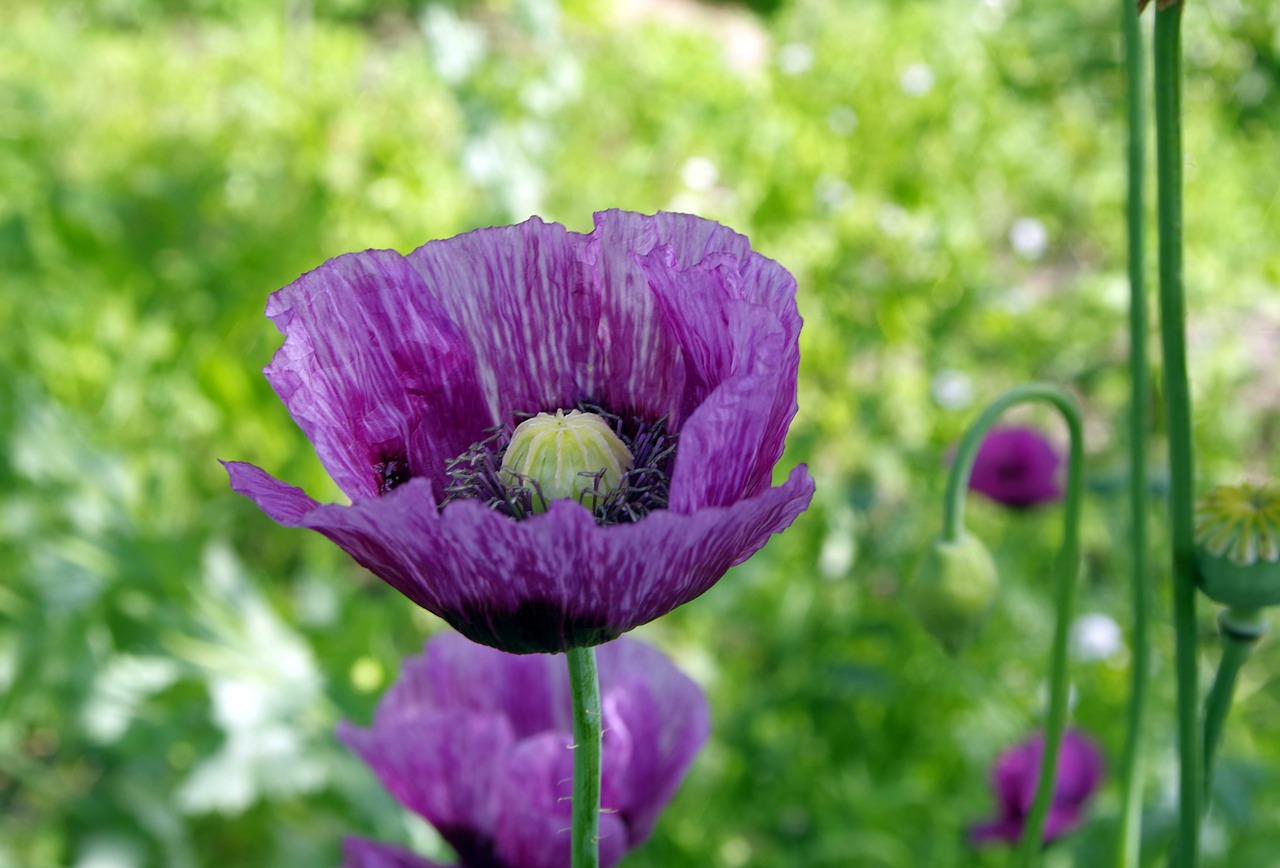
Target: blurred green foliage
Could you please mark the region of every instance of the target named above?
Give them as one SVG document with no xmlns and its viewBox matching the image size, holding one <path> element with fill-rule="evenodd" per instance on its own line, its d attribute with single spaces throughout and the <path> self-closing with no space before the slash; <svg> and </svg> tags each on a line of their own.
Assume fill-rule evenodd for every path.
<svg viewBox="0 0 1280 868">
<path fill-rule="evenodd" d="M 985 774 L 994 754 L 1036 727 L 1049 626 L 1047 567 L 1058 534 L 1056 510 L 1012 515 L 977 501 L 969 515 L 1001 565 L 1002 597 L 984 633 L 962 658 L 948 658 L 903 611 L 899 587 L 939 524 L 944 454 L 983 401 L 1016 382 L 1043 378 L 1072 388 L 1090 415 L 1084 608 L 1126 621 L 1123 477 L 1124 341 L 1122 94 L 1115 2 L 820 0 L 746 4 L 381 0 L 0 1 L 0 504 L 0 866 L 333 865 L 344 833 L 432 844 L 330 735 L 340 717 L 364 722 L 403 658 L 439 627 L 320 538 L 279 529 L 229 489 L 215 458 L 251 459 L 324 500 L 339 496 L 259 373 L 280 340 L 261 313 L 266 295 L 333 255 L 370 246 L 409 250 L 427 240 L 536 213 L 583 230 L 598 207 L 690 210 L 732 225 L 797 274 L 805 325 L 800 409 L 786 463 L 808 461 L 820 485 L 814 509 L 701 600 L 638 632 L 670 651 L 710 692 L 715 736 L 635 866 L 1004 865 L 1003 852 L 971 853 L 963 832 L 991 804 Z M 1199 465 L 1206 483 L 1280 472 L 1280 389 L 1273 373 L 1280 340 L 1280 248 L 1275 239 L 1280 8 L 1223 1 L 1189 4 L 1186 19 L 1187 254 Z M 1246 669 L 1228 733 L 1206 841 L 1208 865 L 1269 866 L 1280 845 L 1280 696 L 1275 645 L 1265 644 Z M 1168 840 L 1173 799 L 1171 635 L 1157 628 L 1155 706 L 1148 738 L 1148 848 L 1153 859 Z M 1128 669 L 1124 650 L 1075 666 L 1075 715 L 1118 764 Z M 1108 854 L 1119 795 L 1112 786 L 1096 801 L 1089 826 L 1049 852 L 1051 865 L 1087 864 Z M 1206 673 L 1217 650 L 1204 606 Z"/>
</svg>

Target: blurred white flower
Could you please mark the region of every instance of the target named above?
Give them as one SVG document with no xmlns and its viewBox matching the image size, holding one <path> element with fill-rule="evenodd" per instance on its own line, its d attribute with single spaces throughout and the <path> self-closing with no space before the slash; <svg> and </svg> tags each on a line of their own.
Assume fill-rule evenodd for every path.
<svg viewBox="0 0 1280 868">
<path fill-rule="evenodd" d="M 1024 259 L 1033 260 L 1039 259 L 1046 250 L 1048 242 L 1048 236 L 1046 228 L 1042 222 L 1034 218 L 1028 217 L 1016 219 L 1009 232 L 1009 240 L 1015 252 Z"/>
<path fill-rule="evenodd" d="M 828 526 L 821 545 L 817 565 L 819 573 L 825 578 L 834 580 L 847 575 L 857 557 L 856 534 L 856 516 L 850 508 L 841 508 L 833 511 L 828 520 Z"/>
<path fill-rule="evenodd" d="M 900 87 L 907 94 L 913 96 L 923 96 L 931 91 L 935 82 L 935 77 L 933 71 L 926 63 L 914 63 L 907 66 L 903 71 L 900 77 Z"/>
<path fill-rule="evenodd" d="M 950 369 L 945 369 L 937 373 L 933 378 L 930 385 L 931 394 L 935 402 L 944 409 L 952 411 L 966 409 L 974 400 L 974 386 L 972 378 L 966 373 Z"/>
<path fill-rule="evenodd" d="M 430 56 L 442 78 L 448 83 L 455 84 L 465 80 L 486 54 L 486 37 L 480 26 L 459 17 L 444 4 L 429 4 L 421 18 L 421 26 L 428 43 Z"/>
<path fill-rule="evenodd" d="M 904 208 L 894 203 L 885 203 L 878 209 L 877 220 L 879 227 L 886 235 L 895 236 L 903 234 L 907 229 L 910 221 L 910 217 Z"/>
<path fill-rule="evenodd" d="M 187 813 L 242 811 L 260 797 L 283 796 L 313 790 L 324 784 L 328 772 L 311 744 L 327 736 L 328 725 L 319 711 L 324 701 L 319 671 L 309 646 L 273 609 L 244 573 L 243 567 L 228 547 L 214 542 L 205 550 L 202 612 L 209 638 L 177 638 L 171 642 L 177 655 L 205 672 L 212 706 L 212 718 L 225 737 L 221 748 L 198 763 L 178 789 L 177 802 Z"/>
<path fill-rule="evenodd" d="M 145 864 L 145 849 L 139 841 L 120 835 L 97 835 L 80 842 L 78 857 L 73 864 L 73 868 L 137 868 Z"/>
<path fill-rule="evenodd" d="M 842 136 L 850 135 L 856 128 L 858 124 L 858 116 L 854 108 L 844 105 L 833 107 L 827 117 L 828 126 L 833 133 Z"/>
<path fill-rule="evenodd" d="M 688 189 L 696 191 L 705 191 L 714 187 L 719 177 L 716 165 L 708 158 L 701 156 L 694 156 L 687 159 L 681 169 L 681 180 Z"/>
<path fill-rule="evenodd" d="M 83 725 L 89 737 L 100 743 L 107 744 L 117 741 L 127 730 L 138 707 L 150 696 L 171 686 L 181 675 L 181 667 L 174 661 L 163 657 L 121 654 L 113 656 L 100 671 L 94 682 L 93 690 L 81 713 Z"/>
<path fill-rule="evenodd" d="M 1121 628 L 1115 620 L 1103 613 L 1090 613 L 1078 617 L 1073 623 L 1070 630 L 1070 647 L 1073 658 L 1082 662 L 1095 662 L 1105 660 L 1112 657 L 1124 649 L 1124 642 Z"/>
<path fill-rule="evenodd" d="M 800 75 L 810 70 L 814 62 L 814 52 L 809 44 L 794 42 L 783 45 L 779 50 L 777 58 L 778 67 L 783 74 L 793 76 Z"/>
<path fill-rule="evenodd" d="M 843 179 L 828 173 L 824 173 L 817 178 L 814 185 L 814 196 L 820 208 L 827 211 L 834 211 L 838 210 L 851 202 L 854 196 L 853 190 Z"/>
</svg>

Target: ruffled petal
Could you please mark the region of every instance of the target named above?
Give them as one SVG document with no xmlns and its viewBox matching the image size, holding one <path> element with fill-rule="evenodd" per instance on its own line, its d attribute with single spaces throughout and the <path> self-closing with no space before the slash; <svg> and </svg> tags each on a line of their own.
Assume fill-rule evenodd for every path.
<svg viewBox="0 0 1280 868">
<path fill-rule="evenodd" d="M 420 856 L 404 848 L 360 838 L 349 837 L 343 840 L 343 868 L 448 868 L 448 867 Z"/>
<path fill-rule="evenodd" d="M 469 639 L 513 653 L 559 652 L 571 647 L 600 644 L 662 615 L 707 591 L 729 568 L 747 559 L 764 545 L 770 535 L 786 528 L 809 505 L 814 483 L 802 466 L 795 468 L 784 485 L 726 507 L 704 509 L 687 516 L 662 509 L 633 524 L 600 528 L 585 508 L 567 501 L 553 502 L 547 513 L 517 523 L 475 501 L 457 501 L 438 513 L 429 487 L 415 479 L 382 497 L 345 506 L 320 504 L 302 517 L 281 513 L 271 516 L 285 525 L 309 527 L 322 533 L 414 602 L 443 618 Z M 265 492 L 277 498 L 278 489 L 256 486 L 243 492 L 256 499 Z"/>
<path fill-rule="evenodd" d="M 494 419 L 511 423 L 516 415 L 573 406 L 578 399 L 592 397 L 601 355 L 595 330 L 600 320 L 600 298 L 583 261 L 584 236 L 569 233 L 560 224 L 548 224 L 535 217 L 519 225 L 476 230 L 450 239 L 429 242 L 407 256 L 433 298 L 462 332 L 476 363 L 482 398 Z"/>
<path fill-rule="evenodd" d="M 499 717 L 448 711 L 431 711 L 409 719 L 377 720 L 373 729 L 365 730 L 344 722 L 337 729 L 338 738 L 364 760 L 395 799 L 430 822 L 466 862 L 470 854 L 475 860 L 491 855 L 499 808 L 496 798 L 515 741 L 508 721 Z"/>
<path fill-rule="evenodd" d="M 796 284 L 792 275 L 775 262 L 751 250 L 749 239 L 715 222 L 689 215 L 661 212 L 653 216 L 609 210 L 595 215 L 602 276 L 611 283 L 637 282 L 640 278 L 651 287 L 656 304 L 647 309 L 675 337 L 677 352 L 662 348 L 643 355 L 649 365 L 663 374 L 663 382 L 676 383 L 670 368 L 682 362 L 687 369 L 679 406 L 669 411 L 678 426 L 730 372 L 723 363 L 733 356 L 734 340 L 744 334 L 727 334 L 727 309 L 742 305 L 758 308 L 781 326 L 785 353 L 773 354 L 745 340 L 737 343 L 739 350 L 768 360 L 771 380 L 782 389 L 768 426 L 775 429 L 781 416 L 794 416 L 799 333 L 802 323 L 796 303 Z M 663 330 L 647 325 L 648 330 L 660 335 Z"/>
<path fill-rule="evenodd" d="M 619 721 L 613 728 L 624 729 L 629 746 L 626 765 L 618 769 L 619 779 L 611 782 L 615 794 L 604 802 L 615 808 L 627 825 L 631 848 L 647 840 L 662 809 L 670 800 L 693 759 L 705 743 L 710 729 L 708 705 L 702 691 L 660 652 L 642 643 L 620 639 L 597 649 L 606 722 Z"/>
<path fill-rule="evenodd" d="M 300 526 L 306 518 L 319 504 L 300 488 L 283 483 L 261 469 L 248 463 L 222 461 L 223 466 L 229 474 L 231 486 L 233 490 L 251 499 L 273 520 L 283 525 L 293 527 Z"/>
<path fill-rule="evenodd" d="M 520 742 L 510 756 L 502 781 L 502 809 L 498 824 L 497 852 L 503 864 L 523 868 L 562 868 L 570 863 L 571 847 L 573 759 L 568 734 L 548 732 Z M 602 812 L 599 817 L 600 861 L 602 867 L 615 865 L 628 850 L 627 830 L 617 814 Z"/>
<path fill-rule="evenodd" d="M 333 258 L 270 297 L 266 312 L 286 338 L 264 373 L 308 438 L 333 479 L 352 500 L 379 495 L 384 472 L 427 477 L 441 496 L 446 461 L 462 452 L 494 422 L 480 396 L 475 361 L 467 344 L 411 265 L 395 251 L 369 251 Z"/>
</svg>

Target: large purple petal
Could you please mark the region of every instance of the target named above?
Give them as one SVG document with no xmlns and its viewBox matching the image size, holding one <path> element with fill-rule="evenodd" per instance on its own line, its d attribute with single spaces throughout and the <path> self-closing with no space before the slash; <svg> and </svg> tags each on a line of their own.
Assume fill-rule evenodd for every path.
<svg viewBox="0 0 1280 868">
<path fill-rule="evenodd" d="M 361 838 L 349 837 L 343 840 L 343 868 L 450 868 L 439 863 L 429 860 L 403 848 Z"/>
<path fill-rule="evenodd" d="M 493 835 L 497 825 L 499 806 L 495 796 L 506 772 L 505 764 L 515 742 L 509 722 L 500 717 L 449 711 L 430 711 L 411 718 L 377 721 L 374 729 L 366 730 L 341 722 L 337 736 L 369 765 L 386 788 L 399 802 L 427 819 L 467 862 L 469 855 L 476 861 L 491 855 Z"/>
<path fill-rule="evenodd" d="M 510 722 L 516 738 L 522 739 L 547 730 L 571 731 L 572 727 L 571 700 L 564 658 L 548 655 L 514 655 L 476 644 L 453 632 L 444 632 L 431 637 L 422 655 L 407 658 L 396 682 L 378 704 L 376 723 L 411 718 L 433 710 L 451 710 L 502 716 Z"/>
<path fill-rule="evenodd" d="M 391 462 L 406 462 L 411 475 L 430 478 L 439 496 L 443 486 L 445 462 L 465 450 L 493 422 L 480 399 L 474 359 L 462 337 L 411 265 L 395 251 L 370 251 L 333 258 L 270 297 L 266 312 L 286 337 L 265 374 L 315 448 L 330 475 L 352 499 L 378 495 L 382 468 Z"/>
<path fill-rule="evenodd" d="M 361 563 L 416 603 L 442 617 L 471 640 L 516 653 L 553 652 L 584 644 L 598 644 L 658 617 L 705 592 L 729 569 L 762 547 L 770 535 L 785 529 L 810 502 L 814 484 L 802 466 L 795 468 L 784 485 L 726 507 L 702 509 L 689 516 L 658 510 L 636 524 L 600 528 L 585 508 L 567 501 L 554 502 L 547 513 L 517 523 L 475 501 L 457 501 L 438 513 L 430 487 L 415 479 L 382 497 L 345 506 L 321 504 L 299 518 L 289 493 L 296 490 L 244 465 L 229 464 L 233 487 L 256 501 L 283 525 L 310 527 L 329 537 Z"/>
<path fill-rule="evenodd" d="M 795 302 L 795 279 L 776 263 L 752 251 L 746 239 L 721 226 L 684 215 L 659 214 L 654 218 L 624 214 L 610 215 L 635 237 L 632 257 L 643 272 L 657 300 L 662 319 L 677 341 L 686 366 L 685 402 L 680 416 L 693 416 L 681 427 L 682 445 L 672 492 L 672 509 L 686 512 L 703 505 L 720 505 L 759 493 L 770 484 L 772 467 L 781 456 L 786 430 L 795 413 L 801 319 Z M 717 390 L 731 388 L 733 393 L 714 397 Z M 705 468 L 715 468 L 715 474 L 697 472 Z M 733 382 L 745 376 L 750 382 Z"/>
<path fill-rule="evenodd" d="M 669 325 L 679 339 L 688 367 L 688 381 L 695 384 L 696 407 L 683 427 L 672 486 L 671 509 L 687 513 L 705 505 L 720 506 L 755 495 L 770 485 L 773 466 L 781 455 L 787 427 L 795 412 L 795 375 L 779 377 L 779 367 L 798 366 L 798 345 L 789 344 L 782 324 L 772 310 L 737 299 L 731 286 L 736 275 L 725 263 L 728 257 L 685 271 L 676 270 L 665 247 L 642 260 Z"/>
<path fill-rule="evenodd" d="M 573 756 L 567 736 L 562 733 L 545 733 L 521 742 L 511 755 L 502 780 L 501 811 L 497 835 L 497 852 L 504 864 L 524 868 L 562 868 L 570 863 L 572 810 Z M 627 829 L 616 814 L 603 811 L 600 815 L 600 863 L 603 868 L 617 864 L 628 848 Z"/>
<path fill-rule="evenodd" d="M 630 845 L 634 847 L 648 838 L 660 813 L 675 792 L 690 763 L 706 741 L 710 727 L 708 706 L 701 690 L 657 650 L 642 643 L 620 640 L 600 647 L 598 656 L 606 720 L 619 720 L 625 725 L 630 750 L 627 764 L 618 770 L 623 776 L 613 786 L 618 795 L 606 802 L 618 810 L 630 830 Z"/>
<path fill-rule="evenodd" d="M 465 337 L 476 362 L 481 390 L 475 397 L 485 403 L 492 418 L 510 423 L 516 414 L 570 407 L 580 398 L 594 397 L 601 354 L 596 332 L 600 317 L 600 298 L 583 261 L 584 236 L 568 233 L 563 226 L 534 218 L 516 226 L 481 229 L 451 239 L 429 242 L 407 256 L 430 293 Z"/>
</svg>

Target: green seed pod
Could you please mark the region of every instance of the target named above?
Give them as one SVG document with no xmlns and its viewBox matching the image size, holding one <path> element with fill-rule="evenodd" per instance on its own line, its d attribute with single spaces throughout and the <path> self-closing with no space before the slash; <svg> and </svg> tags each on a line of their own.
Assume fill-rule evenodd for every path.
<svg viewBox="0 0 1280 868">
<path fill-rule="evenodd" d="M 1280 604 L 1280 484 L 1269 482 L 1259 485 L 1220 486 L 1201 498 L 1197 505 L 1196 538 L 1200 587 L 1205 594 L 1216 602 L 1236 608 L 1251 609 Z"/>
<path fill-rule="evenodd" d="M 998 576 L 995 564 L 985 545 L 975 536 L 963 531 L 957 540 L 951 541 L 936 536 L 918 567 L 906 592 L 906 603 L 927 630 L 951 653 L 958 653 L 971 641 L 985 622 L 994 603 L 998 586 Z"/>
<path fill-rule="evenodd" d="M 558 409 L 555 414 L 541 413 L 521 423 L 515 430 L 503 458 L 501 471 L 507 484 L 534 486 L 533 511 L 542 514 L 551 500 L 569 499 L 593 508 L 597 499 L 620 487 L 624 474 L 632 467 L 632 457 L 625 444 L 599 415 L 574 410 L 567 413 Z"/>
</svg>

